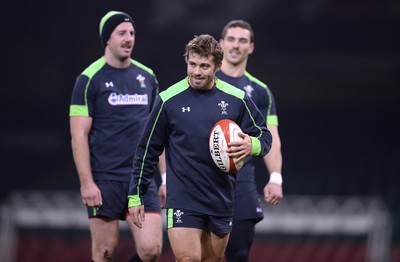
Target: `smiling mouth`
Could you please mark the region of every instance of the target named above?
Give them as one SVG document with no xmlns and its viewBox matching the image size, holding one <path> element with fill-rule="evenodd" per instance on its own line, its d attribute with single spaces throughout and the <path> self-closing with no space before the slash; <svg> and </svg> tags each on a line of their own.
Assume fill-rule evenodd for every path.
<svg viewBox="0 0 400 262">
<path fill-rule="evenodd" d="M 234 56 L 239 56 L 240 54 L 240 52 L 235 50 L 232 51 L 228 53 L 231 55 Z"/>
</svg>

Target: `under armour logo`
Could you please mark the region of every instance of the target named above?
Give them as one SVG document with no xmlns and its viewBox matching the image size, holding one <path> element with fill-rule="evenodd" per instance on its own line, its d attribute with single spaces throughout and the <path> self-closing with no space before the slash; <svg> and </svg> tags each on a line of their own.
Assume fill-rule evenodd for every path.
<svg viewBox="0 0 400 262">
<path fill-rule="evenodd" d="M 107 88 L 111 87 L 115 87 L 114 86 L 113 82 L 106 82 L 105 85 Z"/>
<path fill-rule="evenodd" d="M 190 107 L 185 107 L 187 108 L 183 107 L 182 108 L 182 112 L 190 112 Z"/>
</svg>

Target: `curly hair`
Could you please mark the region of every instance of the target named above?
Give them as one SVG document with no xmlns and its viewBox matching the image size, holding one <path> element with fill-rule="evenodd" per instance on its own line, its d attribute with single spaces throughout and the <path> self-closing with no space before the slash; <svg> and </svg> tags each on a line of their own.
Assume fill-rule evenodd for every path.
<svg viewBox="0 0 400 262">
<path fill-rule="evenodd" d="M 222 63 L 223 57 L 223 51 L 218 42 L 211 36 L 207 34 L 203 34 L 198 36 L 196 34 L 194 37 L 186 46 L 186 49 L 184 55 L 183 55 L 187 63 L 189 56 L 189 54 L 193 53 L 197 54 L 201 57 L 207 57 L 212 56 L 214 61 L 215 65 L 218 65 Z"/>
</svg>

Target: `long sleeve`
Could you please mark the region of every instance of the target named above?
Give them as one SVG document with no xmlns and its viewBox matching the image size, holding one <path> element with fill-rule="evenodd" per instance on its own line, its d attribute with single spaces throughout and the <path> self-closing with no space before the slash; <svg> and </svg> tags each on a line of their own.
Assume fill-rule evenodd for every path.
<svg viewBox="0 0 400 262">
<path fill-rule="evenodd" d="M 142 135 L 138 144 L 134 160 L 131 181 L 129 191 L 129 207 L 143 204 L 141 199 L 147 190 L 154 177 L 160 155 L 162 154 L 164 148 L 165 138 L 165 129 L 166 127 L 163 106 L 163 102 L 158 96 L 149 119 L 143 131 Z"/>
<path fill-rule="evenodd" d="M 243 132 L 247 134 L 251 137 L 253 146 L 252 155 L 255 156 L 264 156 L 268 153 L 271 148 L 272 140 L 272 136 L 267 127 L 264 118 L 262 114 L 252 100 L 246 95 L 243 100 L 245 104 L 246 109 L 244 115 L 243 113 L 242 125 L 241 127 Z"/>
</svg>

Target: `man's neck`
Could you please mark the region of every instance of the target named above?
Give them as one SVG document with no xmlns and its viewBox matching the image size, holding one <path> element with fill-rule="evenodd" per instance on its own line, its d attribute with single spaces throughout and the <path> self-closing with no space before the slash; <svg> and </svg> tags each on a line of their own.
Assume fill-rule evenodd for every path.
<svg viewBox="0 0 400 262">
<path fill-rule="evenodd" d="M 125 60 L 120 60 L 111 55 L 110 53 L 106 51 L 104 55 L 104 58 L 107 63 L 108 64 L 113 67 L 121 69 L 129 67 L 130 63 L 130 58 L 124 59 Z"/>
<path fill-rule="evenodd" d="M 231 77 L 240 77 L 244 75 L 246 68 L 246 63 L 244 62 L 236 65 L 229 63 L 224 60 L 223 61 L 221 69 L 223 73 Z"/>
</svg>

